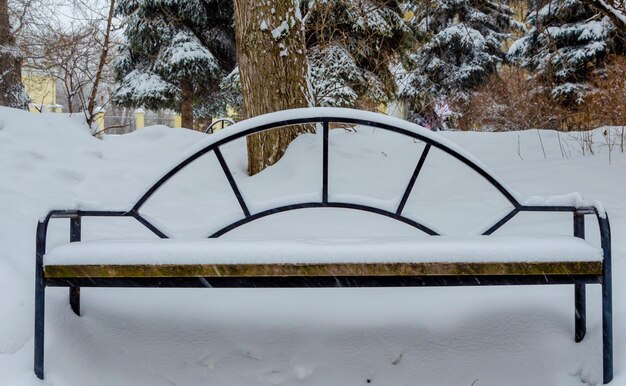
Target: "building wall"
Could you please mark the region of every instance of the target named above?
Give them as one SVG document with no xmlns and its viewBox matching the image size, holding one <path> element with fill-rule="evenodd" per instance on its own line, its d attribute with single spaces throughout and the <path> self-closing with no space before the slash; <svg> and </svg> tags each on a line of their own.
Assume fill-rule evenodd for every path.
<svg viewBox="0 0 626 386">
<path fill-rule="evenodd" d="M 406 106 L 404 102 L 400 101 L 392 101 L 387 104 L 380 104 L 378 107 L 378 112 L 398 118 L 402 119 L 406 119 Z"/>
<path fill-rule="evenodd" d="M 52 111 L 50 106 L 56 107 L 57 96 L 56 93 L 56 80 L 50 76 L 30 73 L 25 71 L 22 75 L 22 80 L 27 93 L 31 99 L 31 103 L 28 109 L 32 112 L 39 112 L 41 108 L 45 108 L 48 111 Z"/>
</svg>

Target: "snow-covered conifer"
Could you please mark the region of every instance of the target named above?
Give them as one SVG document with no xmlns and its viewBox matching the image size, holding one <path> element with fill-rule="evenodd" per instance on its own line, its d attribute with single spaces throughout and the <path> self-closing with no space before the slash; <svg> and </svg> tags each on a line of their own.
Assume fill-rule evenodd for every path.
<svg viewBox="0 0 626 386">
<path fill-rule="evenodd" d="M 602 68 L 607 57 L 615 48 L 614 26 L 609 17 L 603 16 L 584 1 L 578 0 L 553 0 L 539 9 L 531 10 L 526 21 L 531 27 L 526 34 L 510 47 L 508 55 L 511 61 L 522 67 L 537 73 L 548 87 L 552 96 L 566 103 L 580 103 L 590 88 L 586 81 L 596 72 Z"/>
<path fill-rule="evenodd" d="M 380 100 L 386 97 L 380 81 L 373 74 L 364 72 L 357 64 L 352 56 L 347 50 L 345 46 L 337 44 L 323 48 L 318 46 L 313 47 L 307 52 L 310 65 L 311 84 L 313 89 L 314 104 L 318 106 L 353 106 L 360 95 L 356 90 L 364 92 L 370 100 Z M 366 76 L 370 82 L 370 89 L 366 85 Z"/>
<path fill-rule="evenodd" d="M 232 20 L 232 2 L 227 0 L 150 0 L 144 1 L 130 0 L 118 4 L 117 13 L 126 18 L 127 26 L 125 33 L 126 43 L 120 51 L 115 66 L 118 77 L 118 86 L 115 93 L 115 102 L 122 105 L 143 106 L 154 109 L 169 108 L 182 112 L 184 126 L 191 128 L 194 114 L 207 115 L 217 114 L 224 110 L 228 97 L 219 88 L 220 81 L 235 67 L 235 47 Z"/>
<path fill-rule="evenodd" d="M 510 37 L 510 32 L 516 28 L 523 28 L 522 24 L 515 20 L 513 10 L 499 0 L 436 0 L 428 6 L 422 4 L 413 7 L 414 16 L 410 21 L 425 42 L 410 55 L 407 65 L 408 71 L 399 78 L 399 97 L 409 103 L 414 111 L 422 111 L 425 102 L 433 107 L 439 101 L 464 101 L 469 96 L 469 92 L 484 82 L 488 75 L 496 72 L 498 64 L 503 62 L 505 55 L 502 49 L 503 42 Z"/>
<path fill-rule="evenodd" d="M 315 104 L 323 106 L 353 106 L 357 103 L 375 103 L 385 102 L 394 96 L 396 86 L 390 68 L 411 40 L 411 31 L 403 19 L 403 10 L 396 1 L 380 0 L 325 0 L 304 2 L 305 27 L 311 75 L 310 79 Z"/>
</svg>

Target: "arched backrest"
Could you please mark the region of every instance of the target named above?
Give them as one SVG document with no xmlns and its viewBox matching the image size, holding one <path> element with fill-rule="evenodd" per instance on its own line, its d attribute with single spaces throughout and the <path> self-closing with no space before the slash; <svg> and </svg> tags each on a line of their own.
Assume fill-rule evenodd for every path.
<svg viewBox="0 0 626 386">
<path fill-rule="evenodd" d="M 437 232 L 425 224 L 420 223 L 403 215 L 403 211 L 431 148 L 435 148 L 456 159 L 477 173 L 509 202 L 513 209 L 483 233 L 490 234 L 516 214 L 522 206 L 517 199 L 498 179 L 476 160 L 457 146 L 434 132 L 409 122 L 377 113 L 341 108 L 309 108 L 289 110 L 263 115 L 239 122 L 216 134 L 208 136 L 206 140 L 196 146 L 176 165 L 145 192 L 132 208 L 131 212 L 140 222 L 162 238 L 168 236 L 139 214 L 140 209 L 163 185 L 188 165 L 200 157 L 210 152 L 214 153 L 245 217 L 213 233 L 210 237 L 218 237 L 246 223 L 277 213 L 305 208 L 339 208 L 359 210 L 389 217 L 414 227 L 430 235 L 437 235 Z M 251 212 L 222 154 L 222 146 L 249 135 L 276 128 L 304 124 L 315 124 L 318 129 L 322 131 L 319 137 L 322 142 L 322 177 L 320 182 L 322 194 L 319 201 L 280 205 L 255 213 Z M 363 125 L 396 133 L 424 142 L 425 146 L 409 180 L 398 205 L 393 211 L 366 204 L 353 202 L 335 202 L 329 199 L 329 156 L 329 132 L 331 124 Z"/>
</svg>

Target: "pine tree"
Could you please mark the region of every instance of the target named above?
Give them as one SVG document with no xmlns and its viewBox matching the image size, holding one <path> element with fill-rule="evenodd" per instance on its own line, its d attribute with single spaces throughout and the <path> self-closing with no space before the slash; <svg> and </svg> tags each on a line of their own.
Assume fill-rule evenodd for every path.
<svg viewBox="0 0 626 386">
<path fill-rule="evenodd" d="M 604 67 L 607 56 L 612 52 L 623 50 L 623 42 L 616 37 L 614 25 L 608 16 L 603 16 L 586 2 L 579 0 L 552 0 L 543 7 L 531 11 L 526 19 L 531 28 L 525 35 L 514 43 L 509 50 L 508 56 L 510 60 L 520 66 L 536 73 L 547 87 L 551 96 L 570 106 L 581 103 L 590 89 L 587 81 L 595 74 Z"/>
<path fill-rule="evenodd" d="M 498 65 L 504 61 L 505 55 L 501 47 L 514 28 L 523 28 L 522 24 L 515 20 L 513 10 L 499 0 L 437 0 L 431 3 L 412 6 L 415 15 L 410 21 L 424 41 L 409 57 L 406 67 L 411 70 L 399 78 L 399 98 L 408 102 L 415 114 L 433 113 L 436 103 L 443 101 L 447 103 L 465 102 L 472 91 L 482 84 L 490 74 L 496 73 Z"/>
<path fill-rule="evenodd" d="M 377 104 L 388 101 L 394 96 L 396 89 L 395 81 L 390 69 L 392 64 L 396 62 L 412 40 L 411 31 L 403 19 L 403 10 L 397 1 L 383 0 L 329 0 L 323 1 L 303 2 L 303 12 L 306 23 L 305 27 L 309 62 L 311 69 L 311 85 L 315 104 L 325 106 L 353 106 L 357 104 Z"/>
<path fill-rule="evenodd" d="M 5 106 L 22 109 L 27 109 L 29 100 L 28 96 L 21 81 L 21 67 L 22 55 L 15 43 L 15 38 L 12 33 L 9 21 L 8 4 L 7 0 L 0 0 L 0 106 Z"/>
<path fill-rule="evenodd" d="M 125 32 L 126 43 L 123 47 L 115 64 L 118 82 L 114 97 L 114 103 L 129 106 L 144 106 L 151 109 L 169 108 L 179 111 L 182 115 L 183 127 L 193 127 L 193 116 L 204 116 L 222 113 L 231 95 L 219 89 L 220 82 L 234 68 L 236 59 L 234 37 L 232 0 L 129 0 L 120 3 L 117 9 L 117 15 L 126 18 L 127 24 Z"/>
</svg>

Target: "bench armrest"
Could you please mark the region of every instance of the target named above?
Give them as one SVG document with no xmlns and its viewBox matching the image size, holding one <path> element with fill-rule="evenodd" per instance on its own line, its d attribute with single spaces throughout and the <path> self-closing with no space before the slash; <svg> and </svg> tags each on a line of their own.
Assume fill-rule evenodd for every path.
<svg viewBox="0 0 626 386">
<path fill-rule="evenodd" d="M 603 251 L 603 274 L 605 282 L 610 282 L 611 270 L 611 237 L 609 217 L 605 210 L 601 206 L 595 205 L 584 209 L 591 209 L 592 213 L 582 213 L 583 215 L 588 214 L 595 214 L 598 223 L 601 241 L 601 247 Z"/>
<path fill-rule="evenodd" d="M 128 216 L 132 216 L 131 211 L 120 211 L 78 210 L 51 210 L 45 217 L 39 220 L 39 223 L 47 223 L 50 219 L 55 218 L 76 218 L 92 216 L 93 217 L 113 217 Z"/>
<path fill-rule="evenodd" d="M 611 262 L 611 236 L 609 219 L 608 214 L 602 204 L 596 201 L 596 202 L 582 206 L 541 205 L 523 205 L 515 209 L 515 212 L 519 211 L 530 212 L 572 212 L 575 218 L 579 216 L 583 217 L 587 215 L 595 215 L 598 223 L 601 243 L 601 247 L 603 251 L 603 264 L 605 267 L 605 274 L 610 274 Z"/>
<path fill-rule="evenodd" d="M 576 216 L 595 215 L 598 223 L 601 243 L 601 247 L 603 251 L 603 263 L 605 267 L 605 275 L 607 272 L 607 265 L 610 273 L 611 261 L 611 237 L 609 217 L 603 206 L 599 203 L 595 203 L 591 206 L 578 207 L 574 211 L 574 215 Z"/>
<path fill-rule="evenodd" d="M 73 210 L 51 210 L 45 217 L 41 218 L 38 222 L 36 234 L 36 261 L 37 267 L 43 267 L 43 257 L 46 252 L 46 245 L 48 226 L 51 219 L 56 218 L 68 218 L 77 221 L 78 227 L 78 239 L 80 239 L 80 221 L 81 217 L 135 217 L 134 212 L 120 211 Z M 72 222 L 70 231 L 72 239 L 74 236 L 76 223 Z"/>
</svg>

